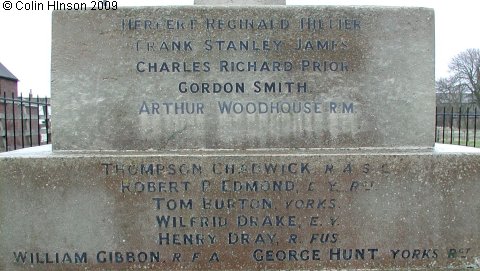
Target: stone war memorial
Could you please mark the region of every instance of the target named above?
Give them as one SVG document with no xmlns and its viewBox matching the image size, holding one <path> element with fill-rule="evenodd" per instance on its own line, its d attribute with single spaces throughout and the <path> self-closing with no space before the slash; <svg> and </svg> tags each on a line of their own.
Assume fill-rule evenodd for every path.
<svg viewBox="0 0 480 271">
<path fill-rule="evenodd" d="M 480 269 L 480 152 L 472 148 L 434 145 L 434 11 L 428 8 L 355 6 L 287 6 L 280 1 L 253 1 L 244 6 L 231 1 L 199 2 L 192 6 L 115 8 L 111 10 L 54 11 L 52 22 L 52 71 L 53 145 L 0 154 L 0 270 L 413 270 L 453 270 Z"/>
</svg>

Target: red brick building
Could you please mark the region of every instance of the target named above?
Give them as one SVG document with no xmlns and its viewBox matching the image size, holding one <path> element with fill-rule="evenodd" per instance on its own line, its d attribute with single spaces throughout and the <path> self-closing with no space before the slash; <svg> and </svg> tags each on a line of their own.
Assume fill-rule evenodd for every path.
<svg viewBox="0 0 480 271">
<path fill-rule="evenodd" d="M 5 93 L 6 95 L 4 96 L 11 98 L 13 93 L 14 97 L 18 97 L 18 91 L 17 84 L 18 80 L 1 62 L 0 65 L 0 94 L 3 98 Z"/>
</svg>

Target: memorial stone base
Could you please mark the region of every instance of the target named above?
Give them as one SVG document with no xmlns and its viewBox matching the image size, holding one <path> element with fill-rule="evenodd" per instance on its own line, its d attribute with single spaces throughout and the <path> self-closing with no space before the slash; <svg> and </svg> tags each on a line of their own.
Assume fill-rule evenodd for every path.
<svg viewBox="0 0 480 271">
<path fill-rule="evenodd" d="M 34 148 L 35 152 L 20 151 L 0 154 L 0 270 L 226 270 L 293 269 L 297 270 L 348 269 L 453 269 L 480 268 L 480 153 L 470 148 L 450 150 L 438 145 L 435 149 L 405 150 L 378 149 L 321 151 L 212 151 L 156 153 L 122 152 L 52 152 L 46 147 Z"/>
</svg>

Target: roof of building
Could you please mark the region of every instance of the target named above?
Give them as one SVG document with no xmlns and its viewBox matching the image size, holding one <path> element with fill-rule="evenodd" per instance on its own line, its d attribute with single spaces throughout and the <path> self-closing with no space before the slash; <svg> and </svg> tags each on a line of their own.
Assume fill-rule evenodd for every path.
<svg viewBox="0 0 480 271">
<path fill-rule="evenodd" d="M 18 78 L 15 77 L 1 62 L 0 65 L 0 78 L 4 78 L 9 80 L 18 81 L 19 81 Z"/>
</svg>

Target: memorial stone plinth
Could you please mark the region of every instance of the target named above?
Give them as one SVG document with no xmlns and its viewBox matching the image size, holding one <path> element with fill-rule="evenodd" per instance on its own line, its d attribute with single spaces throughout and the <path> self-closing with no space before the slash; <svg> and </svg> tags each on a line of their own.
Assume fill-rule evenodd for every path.
<svg viewBox="0 0 480 271">
<path fill-rule="evenodd" d="M 54 150 L 139 150 L 293 148 L 412 147 L 432 147 L 434 115 L 434 17 L 433 10 L 421 8 L 335 7 L 319 6 L 296 7 L 274 6 L 226 7 L 199 6 L 191 7 L 133 8 L 104 12 L 55 12 L 53 17 L 52 72 L 52 105 L 55 121 Z"/>
<path fill-rule="evenodd" d="M 333 151 L 320 154 L 316 151 L 296 151 L 285 153 L 257 151 L 243 152 L 180 152 L 176 154 L 157 153 L 61 154 L 1 154 L 0 163 L 0 270 L 168 270 L 271 270 L 376 269 L 430 270 L 479 268 L 480 260 L 480 200 L 480 184 L 479 175 L 480 153 L 463 154 L 434 151 L 397 151 Z"/>
</svg>

